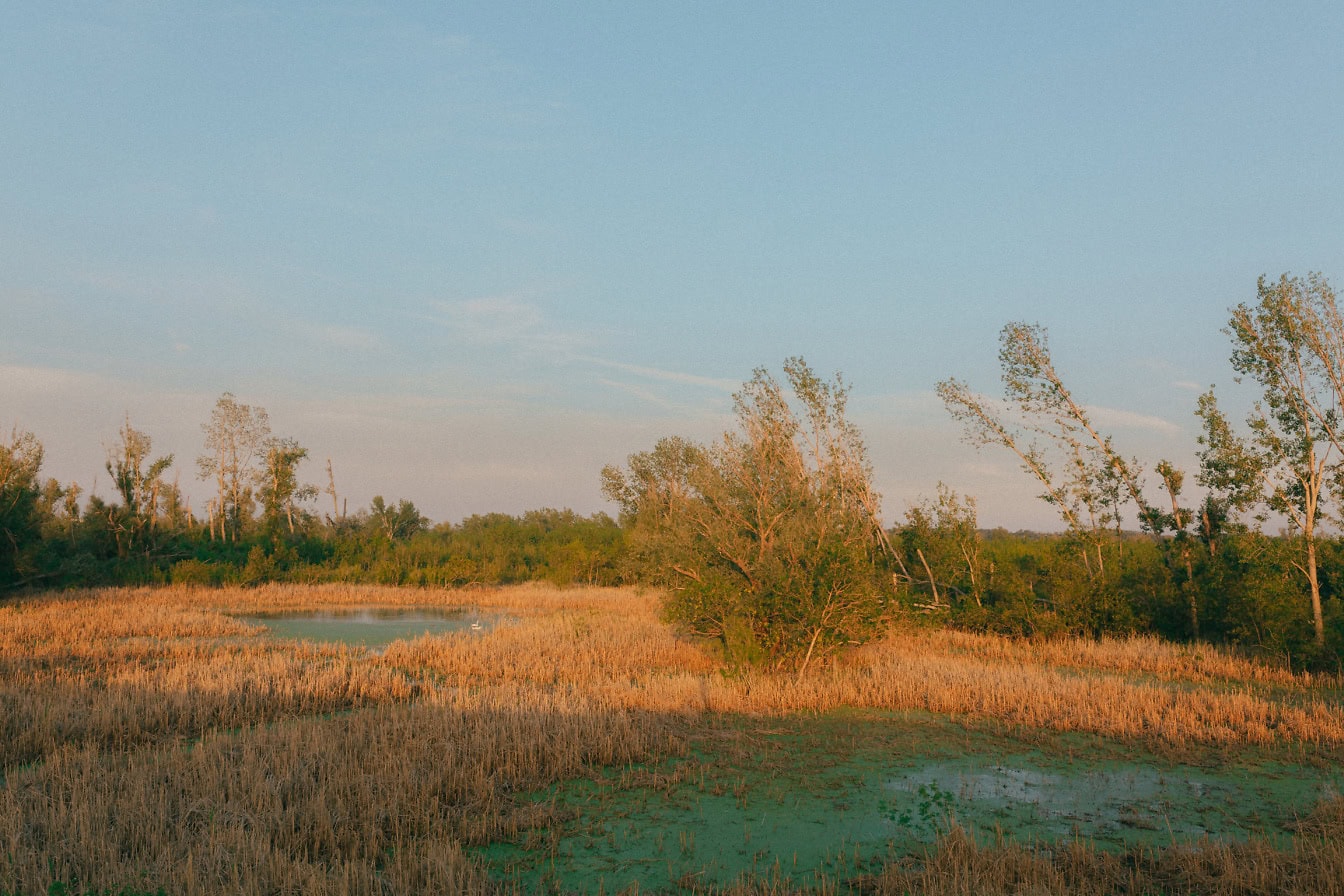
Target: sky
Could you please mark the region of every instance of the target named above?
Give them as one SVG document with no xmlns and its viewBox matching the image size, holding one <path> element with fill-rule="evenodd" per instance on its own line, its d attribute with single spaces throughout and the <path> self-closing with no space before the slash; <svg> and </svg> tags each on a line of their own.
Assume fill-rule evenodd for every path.
<svg viewBox="0 0 1344 896">
<path fill-rule="evenodd" d="M 1213 383 L 1233 409 L 1251 403 L 1251 385 L 1233 382 L 1225 327 L 1230 306 L 1255 300 L 1257 276 L 1315 272 L 1344 278 L 1344 12 L 1338 3 L 612 3 L 112 2 L 7 4 L 0 60 L 0 430 L 31 430 L 47 448 L 42 473 L 112 497 L 104 460 L 125 420 L 149 435 L 200 512 L 211 488 L 194 475 L 211 409 L 223 392 L 268 411 L 273 431 L 309 448 L 301 476 L 325 486 L 327 458 L 352 512 L 376 495 L 410 499 L 434 521 L 546 507 L 615 512 L 600 493 L 599 471 L 671 434 L 709 442 L 733 426 L 732 394 L 760 366 L 777 373 L 792 355 L 851 384 L 850 417 L 864 433 L 889 524 L 944 483 L 977 499 L 982 526 L 1053 529 L 1059 522 L 1008 453 L 967 446 L 932 388 L 951 375 L 997 394 L 997 333 L 1010 320 L 1044 325 L 1058 370 L 1120 449 L 1150 469 L 1163 457 L 1194 470 L 1197 395 Z"/>
</svg>

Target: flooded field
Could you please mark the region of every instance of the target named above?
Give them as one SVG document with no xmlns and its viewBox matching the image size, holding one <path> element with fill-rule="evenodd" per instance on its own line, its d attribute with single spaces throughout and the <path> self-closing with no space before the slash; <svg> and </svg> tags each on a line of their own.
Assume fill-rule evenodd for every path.
<svg viewBox="0 0 1344 896">
<path fill-rule="evenodd" d="M 664 891 L 688 884 L 726 886 L 747 876 L 803 886 L 880 871 L 885 864 L 922 853 L 958 825 L 987 846 L 1001 837 L 1022 844 L 1081 841 L 1105 850 L 1256 838 L 1287 843 L 1294 825 L 1322 801 L 1337 797 L 1344 786 L 1344 769 L 1241 757 L 1228 764 L 1204 755 L 1199 763 L 1173 762 L 1096 737 L 1057 737 L 1026 742 L 963 727 L 928 714 L 845 713 L 800 721 L 741 719 L 703 742 L 693 758 L 561 786 L 535 796 L 571 821 L 559 836 L 525 838 L 481 851 L 498 874 L 527 891 L 583 891 L 597 884 L 610 893 L 637 887 L 639 892 Z"/>
<path fill-rule="evenodd" d="M 733 669 L 659 620 L 660 594 L 633 589 L 401 589 L 334 585 L 220 589 L 126 589 L 34 596 L 0 608 L 0 893 L 286 893 L 358 896 L 393 893 L 731 893 L 962 896 L 967 893 L 1344 893 L 1344 681 L 1297 674 L 1203 645 L 1171 645 L 1153 639 L 1028 641 L 924 628 L 905 629 L 805 674 Z"/>
<path fill-rule="evenodd" d="M 503 618 L 497 614 L 428 608 L 379 608 L 374 607 L 335 611 L 317 611 L 239 616 L 242 621 L 266 627 L 268 637 L 342 644 L 380 650 L 394 642 L 423 636 L 462 632 L 472 634 L 483 634 L 495 628 Z"/>
</svg>

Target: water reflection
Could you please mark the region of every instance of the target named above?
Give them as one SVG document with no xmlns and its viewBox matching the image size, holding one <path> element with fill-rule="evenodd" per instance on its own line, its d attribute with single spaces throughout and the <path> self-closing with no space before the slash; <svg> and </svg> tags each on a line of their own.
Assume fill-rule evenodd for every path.
<svg viewBox="0 0 1344 896">
<path fill-rule="evenodd" d="M 478 636 L 494 629 L 504 618 L 498 614 L 484 614 L 476 611 L 446 610 L 431 608 L 390 608 L 366 607 L 348 610 L 240 616 L 243 621 L 265 626 L 270 637 L 344 644 L 378 650 L 397 640 L 408 640 L 428 634 L 437 635 L 459 632 Z"/>
</svg>

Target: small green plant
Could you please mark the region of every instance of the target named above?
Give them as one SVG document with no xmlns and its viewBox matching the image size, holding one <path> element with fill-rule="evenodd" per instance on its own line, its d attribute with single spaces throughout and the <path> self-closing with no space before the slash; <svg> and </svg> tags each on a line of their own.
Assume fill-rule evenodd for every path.
<svg viewBox="0 0 1344 896">
<path fill-rule="evenodd" d="M 954 796 L 952 792 L 941 788 L 936 781 L 919 785 L 915 793 L 919 801 L 913 806 L 893 801 L 885 807 L 883 814 L 892 822 L 916 835 L 925 834 L 939 835 L 950 830 L 950 822 L 954 814 Z"/>
</svg>

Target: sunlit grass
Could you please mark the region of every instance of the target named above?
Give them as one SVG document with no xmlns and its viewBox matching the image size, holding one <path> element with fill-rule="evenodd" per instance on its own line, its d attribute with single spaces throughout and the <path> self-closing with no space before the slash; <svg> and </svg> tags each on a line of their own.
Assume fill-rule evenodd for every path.
<svg viewBox="0 0 1344 896">
<path fill-rule="evenodd" d="M 660 621 L 658 594 L 631 589 L 561 589 L 542 586 L 451 591 L 339 586 L 270 586 L 256 589 L 114 589 L 25 598 L 0 607 L 0 892 L 44 893 L 52 881 L 103 889 L 164 887 L 170 893 L 293 892 L 315 893 L 487 892 L 490 884 L 462 848 L 536 828 L 547 813 L 516 795 L 606 765 L 651 761 L 684 752 L 695 732 L 723 714 L 796 715 L 853 707 L 936 712 L 1014 731 L 1085 732 L 1172 749 L 1284 749 L 1326 760 L 1344 757 L 1344 714 L 1337 680 L 1297 675 L 1205 646 L 1173 646 L 1151 639 L 1025 641 L 907 627 L 802 677 L 732 670 Z M 393 644 L 384 652 L 273 640 L 234 615 L 355 606 L 436 607 L 503 613 L 511 620 L 486 633 L 427 637 Z M 870 882 L 877 892 L 974 892 L 940 887 L 937 870 L 957 860 L 978 868 L 977 848 L 952 838 L 928 861 L 924 878 L 896 869 Z M 1057 862 L 1027 850 L 1022 871 L 1045 893 Z M 1217 861 L 1233 864 L 1268 860 L 1228 847 Z M 1338 847 L 1317 860 L 1340 863 Z M 1321 821 L 1335 835 L 1344 821 Z"/>
</svg>

